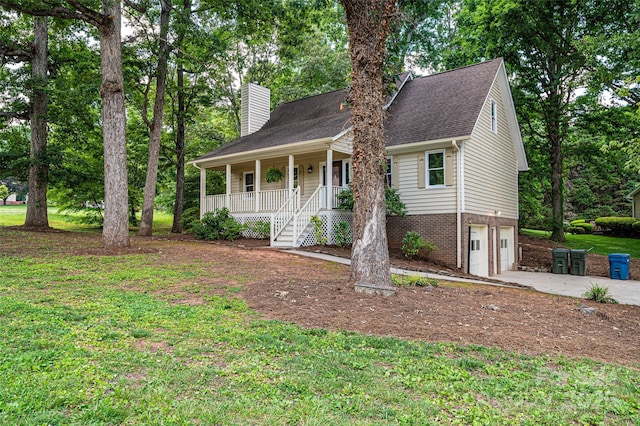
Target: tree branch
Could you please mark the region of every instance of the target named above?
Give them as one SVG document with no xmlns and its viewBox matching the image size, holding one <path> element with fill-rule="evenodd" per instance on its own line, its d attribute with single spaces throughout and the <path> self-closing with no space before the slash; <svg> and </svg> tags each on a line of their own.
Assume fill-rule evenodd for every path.
<svg viewBox="0 0 640 426">
<path fill-rule="evenodd" d="M 41 1 L 39 6 L 30 5 L 26 5 L 22 2 L 17 0 L 0 0 L 0 6 L 2 6 L 22 14 L 34 16 L 48 16 L 69 19 L 80 20 L 91 24 L 97 27 L 104 25 L 110 18 L 83 5 L 77 0 L 67 0 L 67 2 L 72 8 L 63 7 L 56 4 L 51 4 L 49 0 Z"/>
<path fill-rule="evenodd" d="M 0 54 L 3 58 L 2 63 L 13 63 L 28 62 L 32 60 L 33 54 L 31 47 L 27 48 L 20 47 L 16 47 L 16 43 L 8 43 L 0 42 Z"/>
<path fill-rule="evenodd" d="M 8 111 L 0 111 L 0 118 L 6 118 L 22 120 L 29 120 L 30 116 L 29 112 L 25 112 L 19 113 Z"/>
</svg>

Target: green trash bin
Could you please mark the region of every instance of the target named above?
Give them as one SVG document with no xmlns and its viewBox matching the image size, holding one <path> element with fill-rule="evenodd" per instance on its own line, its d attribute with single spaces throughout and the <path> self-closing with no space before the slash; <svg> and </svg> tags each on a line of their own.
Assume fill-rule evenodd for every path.
<svg viewBox="0 0 640 426">
<path fill-rule="evenodd" d="M 569 250 L 562 248 L 553 248 L 552 251 L 552 261 L 553 259 L 552 268 L 552 272 L 555 274 L 569 274 Z"/>
<path fill-rule="evenodd" d="M 571 250 L 570 255 L 570 265 L 571 263 L 570 271 L 571 275 L 575 275 L 584 276 L 586 275 L 586 264 L 587 250 Z"/>
</svg>

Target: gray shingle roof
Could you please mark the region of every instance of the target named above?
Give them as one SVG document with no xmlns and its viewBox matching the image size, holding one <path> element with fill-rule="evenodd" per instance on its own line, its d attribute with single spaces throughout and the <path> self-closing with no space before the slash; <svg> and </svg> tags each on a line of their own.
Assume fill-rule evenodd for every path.
<svg viewBox="0 0 640 426">
<path fill-rule="evenodd" d="M 388 110 L 386 129 L 389 146 L 470 135 L 502 61 L 500 58 L 478 64 L 412 80 L 406 83 Z M 199 160 L 317 139 L 334 137 L 351 126 L 350 109 L 339 110 L 348 93 L 344 89 L 279 105 L 272 113 L 270 119 L 259 131 L 231 142 L 197 159 Z"/>
<path fill-rule="evenodd" d="M 486 62 L 409 81 L 400 92 L 388 110 L 388 119 L 386 124 L 387 146 L 393 146 L 416 142 L 444 139 L 470 135 L 474 127 L 502 61 L 501 58 Z"/>
<path fill-rule="evenodd" d="M 350 118 L 351 114 L 349 109 L 340 110 L 340 106 L 348 94 L 347 90 L 339 90 L 282 104 L 275 108 L 266 124 L 259 131 L 240 138 L 213 151 L 197 159 L 198 160 L 248 151 L 317 139 L 333 137 L 349 127 L 351 123 Z"/>
</svg>

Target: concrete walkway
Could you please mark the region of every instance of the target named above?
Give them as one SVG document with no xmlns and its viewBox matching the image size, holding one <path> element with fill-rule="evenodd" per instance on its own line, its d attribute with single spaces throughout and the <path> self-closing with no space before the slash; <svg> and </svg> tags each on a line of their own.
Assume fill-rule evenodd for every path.
<svg viewBox="0 0 640 426">
<path fill-rule="evenodd" d="M 491 282 L 478 279 L 463 278 L 431 273 L 426 273 L 394 268 L 390 268 L 392 273 L 406 275 L 415 275 L 442 280 L 492 285 L 508 285 L 512 283 L 530 287 L 538 291 L 553 294 L 580 298 L 593 284 L 608 288 L 610 296 L 622 304 L 640 305 L 640 281 L 622 280 L 615 280 L 603 277 L 544 273 L 537 272 L 509 271 L 491 277 Z M 349 265 L 351 260 L 325 254 L 289 249 L 287 252 L 328 261 Z"/>
</svg>

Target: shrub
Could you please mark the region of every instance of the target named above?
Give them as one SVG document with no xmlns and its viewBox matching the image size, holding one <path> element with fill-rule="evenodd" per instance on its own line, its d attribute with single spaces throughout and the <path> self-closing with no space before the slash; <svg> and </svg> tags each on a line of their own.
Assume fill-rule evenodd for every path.
<svg viewBox="0 0 640 426">
<path fill-rule="evenodd" d="M 405 216 L 407 212 L 406 205 L 400 200 L 400 195 L 396 189 L 392 188 L 385 188 L 386 214 L 388 216 L 394 215 L 401 216 Z M 352 211 L 354 205 L 353 190 L 349 188 L 344 190 L 337 194 L 338 204 L 337 208 Z"/>
<path fill-rule="evenodd" d="M 194 207 L 191 207 L 184 210 L 181 219 L 181 223 L 185 231 L 191 231 L 195 224 L 199 222 L 200 209 L 198 205 Z"/>
<path fill-rule="evenodd" d="M 318 245 L 326 245 L 328 240 L 324 235 L 324 230 L 323 232 L 322 225 L 323 221 L 319 216 L 315 215 L 311 217 L 311 222 L 313 226 L 313 231 L 316 241 Z"/>
<path fill-rule="evenodd" d="M 614 299 L 608 295 L 608 287 L 603 287 L 597 284 L 592 284 L 590 288 L 583 295 L 587 300 L 591 300 L 595 301 L 599 303 L 612 304 L 617 304 L 618 302 Z"/>
<path fill-rule="evenodd" d="M 609 233 L 617 235 L 621 235 L 625 236 L 634 234 L 634 224 L 639 221 L 635 218 L 629 217 L 600 217 L 595 220 L 596 225 L 598 225 L 605 233 Z"/>
<path fill-rule="evenodd" d="M 406 215 L 407 211 L 406 205 L 401 201 L 400 196 L 396 188 L 385 188 L 386 212 L 387 216 L 397 215 L 402 217 Z"/>
<path fill-rule="evenodd" d="M 566 232 L 577 234 L 585 234 L 583 233 L 591 234 L 593 229 L 593 225 L 585 219 L 577 219 L 570 222 Z M 576 232 L 572 232 L 572 228 L 582 228 L 583 231 L 573 229 Z"/>
<path fill-rule="evenodd" d="M 268 221 L 258 221 L 252 226 L 251 227 L 251 231 L 252 231 L 256 234 L 258 239 L 266 239 L 270 237 L 270 233 L 271 231 L 270 226 L 270 222 Z"/>
<path fill-rule="evenodd" d="M 392 274 L 391 277 L 392 282 L 394 285 L 403 287 L 410 286 L 426 287 L 427 286 L 436 287 L 440 286 L 437 280 L 432 278 L 424 277 L 418 276 L 420 275 L 408 276 L 398 275 Z"/>
<path fill-rule="evenodd" d="M 586 232 L 585 228 L 576 226 L 569 226 L 566 230 L 567 233 L 576 234 L 585 234 Z"/>
<path fill-rule="evenodd" d="M 334 224 L 334 234 L 335 242 L 336 246 L 341 247 L 350 244 L 352 240 L 351 231 L 351 226 L 348 222 L 342 221 Z"/>
<path fill-rule="evenodd" d="M 422 250 L 426 251 L 425 256 L 426 257 L 429 251 L 432 251 L 436 249 L 436 246 L 428 241 L 421 237 L 420 234 L 414 231 L 408 231 L 402 241 L 403 243 L 402 250 L 406 258 L 410 259 L 419 254 L 420 251 Z"/>
<path fill-rule="evenodd" d="M 337 208 L 339 209 L 352 211 L 354 203 L 353 194 L 353 189 L 345 189 L 338 193 L 337 196 L 338 204 Z"/>
<path fill-rule="evenodd" d="M 231 216 L 227 208 L 222 208 L 205 214 L 199 222 L 194 223 L 192 228 L 195 234 L 197 239 L 214 240 L 234 240 L 240 237 L 242 233 L 248 227 L 240 223 Z"/>
</svg>

